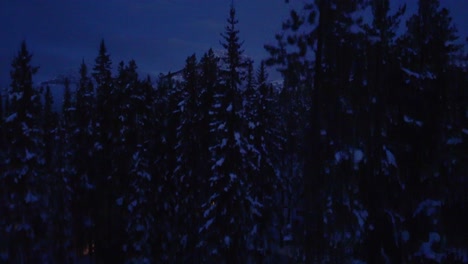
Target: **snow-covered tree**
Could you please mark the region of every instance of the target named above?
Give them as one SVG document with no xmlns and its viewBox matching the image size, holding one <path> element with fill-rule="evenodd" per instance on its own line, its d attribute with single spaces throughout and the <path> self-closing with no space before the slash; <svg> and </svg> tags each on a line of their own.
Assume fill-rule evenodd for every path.
<svg viewBox="0 0 468 264">
<path fill-rule="evenodd" d="M 79 70 L 79 78 L 76 93 L 75 115 L 76 119 L 76 129 L 72 130 L 70 138 L 71 145 L 66 156 L 70 155 L 71 163 L 67 171 L 71 171 L 75 176 L 70 178 L 70 184 L 73 191 L 72 196 L 72 212 L 74 240 L 73 248 L 77 250 L 76 254 L 81 254 L 85 250 L 89 254 L 94 254 L 93 250 L 90 250 L 94 242 L 93 230 L 95 223 L 92 212 L 94 202 L 92 194 L 96 187 L 95 174 L 95 167 L 97 164 L 95 158 L 95 143 L 94 139 L 95 129 L 95 101 L 93 84 L 90 78 L 86 64 L 82 61 Z M 64 115 L 71 110 L 69 107 L 68 111 L 63 113 Z"/>
<path fill-rule="evenodd" d="M 128 174 L 130 181 L 125 194 L 116 200 L 117 205 L 124 206 L 126 223 L 125 230 L 128 237 L 127 241 L 123 246 L 123 251 L 125 252 L 128 263 L 151 263 L 157 260 L 157 256 L 152 247 L 155 242 L 159 242 L 154 236 L 156 233 L 155 227 L 156 223 L 155 218 L 159 217 L 154 212 L 154 190 L 152 183 L 151 164 L 148 151 L 142 144 L 138 144 L 135 149 L 131 162 L 132 166 Z"/>
<path fill-rule="evenodd" d="M 6 159 L 2 160 L 0 176 L 2 192 L 1 232 L 2 244 L 0 248 L 2 261 L 19 263 L 36 262 L 42 262 L 48 253 L 40 249 L 48 246 L 45 240 L 46 223 L 51 220 L 46 209 L 49 195 L 46 176 L 44 172 L 44 162 L 41 124 L 39 123 L 41 110 L 39 91 L 33 87 L 33 75 L 37 72 L 38 68 L 31 65 L 32 54 L 28 50 L 25 42 L 22 42 L 19 52 L 13 60 L 12 64 L 10 88 L 8 94 L 10 103 L 8 117 L 4 119 L 8 144 L 6 150 Z"/>
<path fill-rule="evenodd" d="M 53 132 L 54 148 L 53 155 L 55 153 L 53 163 L 48 168 L 47 172 L 49 173 L 51 189 L 50 209 L 50 213 L 53 220 L 50 225 L 51 235 L 54 239 L 53 249 L 54 251 L 54 261 L 62 263 L 72 263 L 74 255 L 73 248 L 73 241 L 76 234 L 73 229 L 72 208 L 72 199 L 74 191 L 79 191 L 79 189 L 74 190 L 72 178 L 76 175 L 76 169 L 73 158 L 75 148 L 72 140 L 76 128 L 75 111 L 74 105 L 72 102 L 72 97 L 69 79 L 65 79 L 64 86 L 64 93 L 61 116 L 60 122 L 55 123 Z M 47 109 L 47 102 L 44 108 Z"/>
<path fill-rule="evenodd" d="M 253 182 L 251 164 L 247 154 L 252 148 L 245 133 L 245 117 L 241 116 L 242 108 L 240 87 L 243 80 L 243 67 L 241 45 L 236 27 L 237 22 L 234 7 L 231 8 L 225 35 L 223 46 L 227 51 L 227 55 L 224 59 L 225 67 L 221 69 L 221 81 L 214 93 L 214 101 L 210 111 L 212 117 L 211 130 L 213 141 L 210 147 L 211 155 L 211 171 L 208 177 L 208 185 L 207 200 L 202 207 L 204 221 L 199 230 L 203 237 L 198 247 L 205 247 L 207 260 L 216 262 L 231 263 L 243 262 L 247 261 L 248 253 L 252 248 L 252 237 L 255 233 L 255 217 L 261 214 L 259 210 L 262 205 L 250 190 Z"/>
</svg>

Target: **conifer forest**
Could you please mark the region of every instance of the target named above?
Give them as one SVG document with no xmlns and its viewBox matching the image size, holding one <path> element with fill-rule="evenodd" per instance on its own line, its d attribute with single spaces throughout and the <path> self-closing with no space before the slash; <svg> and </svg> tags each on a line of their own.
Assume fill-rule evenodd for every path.
<svg viewBox="0 0 468 264">
<path fill-rule="evenodd" d="M 40 70 L 26 41 L 20 44 L 11 63 L 9 86 L 0 88 L 0 263 L 395 263 L 468 263 L 468 53 L 466 36 L 460 36 L 449 12 L 440 0 L 418 0 L 416 12 L 408 15 L 405 6 L 390 9 L 390 0 L 309 0 L 291 11 L 273 42 L 264 46 L 270 56 L 254 63 L 244 50 L 235 9 L 232 5 L 217 47 L 208 47 L 203 55 L 188 55 L 183 69 L 154 76 L 140 76 L 136 61 L 114 63 L 104 41 L 96 44 L 96 58 L 76 66 L 76 80 L 65 78 L 62 83 L 64 98 L 55 98 L 48 84 L 39 84 L 34 75 Z M 280 73 L 282 82 L 273 82 L 268 75 L 274 70 Z M 363 20 L 364 9 L 372 14 Z"/>
</svg>

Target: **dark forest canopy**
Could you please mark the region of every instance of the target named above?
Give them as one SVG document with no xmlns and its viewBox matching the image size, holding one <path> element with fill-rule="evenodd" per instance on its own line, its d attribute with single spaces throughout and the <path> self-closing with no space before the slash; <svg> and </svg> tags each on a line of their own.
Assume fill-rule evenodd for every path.
<svg viewBox="0 0 468 264">
<path fill-rule="evenodd" d="M 183 71 L 158 76 L 155 81 L 139 75 L 136 61 L 114 63 L 103 40 L 91 68 L 83 61 L 77 70 L 78 80 L 64 82 L 64 97 L 58 112 L 53 109 L 54 99 L 49 86 L 36 87 L 33 79 L 39 68 L 31 63 L 32 55 L 24 41 L 11 64 L 11 84 L 1 96 L 0 115 L 0 263 L 192 263 L 346 263 L 354 261 L 368 263 L 468 263 L 468 257 L 468 195 L 468 54 L 461 43 L 449 13 L 437 0 L 419 1 L 417 12 L 408 16 L 404 33 L 397 34 L 406 7 L 391 11 L 389 0 L 318 1 L 308 1 L 284 22 L 276 44 L 264 46 L 271 55 L 255 67 L 252 60 L 244 54 L 235 8 L 231 7 L 221 39 L 222 55 L 209 50 L 199 58 L 194 54 L 187 57 Z M 268 67 L 278 69 L 283 79 L 282 87 L 274 87 L 268 78 Z M 366 22 L 359 15 L 367 7 L 372 11 L 372 21 Z"/>
</svg>

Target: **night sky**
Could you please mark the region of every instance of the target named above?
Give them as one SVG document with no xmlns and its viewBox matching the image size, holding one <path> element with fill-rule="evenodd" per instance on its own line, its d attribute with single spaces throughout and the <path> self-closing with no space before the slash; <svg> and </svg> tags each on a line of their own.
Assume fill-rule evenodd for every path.
<svg viewBox="0 0 468 264">
<path fill-rule="evenodd" d="M 29 49 L 34 55 L 32 64 L 41 66 L 35 81 L 47 80 L 61 74 L 76 72 L 82 59 L 90 66 L 94 63 L 100 40 L 105 39 L 114 67 L 121 60 L 135 59 L 142 74 L 150 74 L 154 76 L 161 72 L 176 71 L 183 67 L 185 58 L 195 52 L 199 57 L 210 48 L 220 49 L 220 35 L 223 31 L 231 0 L 108 0 L 104 1 L 88 0 L 0 0 L 0 34 L 2 41 L 0 48 L 0 84 L 3 89 L 9 82 L 10 64 L 23 38 L 27 42 Z M 263 48 L 264 43 L 274 43 L 274 36 L 281 28 L 281 22 L 287 17 L 290 7 L 281 0 L 236 0 L 235 4 L 239 21 L 240 36 L 244 43 L 244 52 L 258 62 L 268 55 Z M 468 1 L 456 0 L 441 0 L 442 4 L 448 7 L 463 39 L 468 35 L 466 11 L 468 10 Z M 416 0 L 408 0 L 408 15 L 415 11 Z M 395 5 L 406 1 L 398 0 L 391 3 Z"/>
</svg>

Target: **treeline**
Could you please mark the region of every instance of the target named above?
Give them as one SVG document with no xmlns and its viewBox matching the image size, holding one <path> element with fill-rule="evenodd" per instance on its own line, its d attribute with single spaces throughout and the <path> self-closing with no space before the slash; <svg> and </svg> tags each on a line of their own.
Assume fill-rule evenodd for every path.
<svg viewBox="0 0 468 264">
<path fill-rule="evenodd" d="M 112 62 L 103 41 L 91 70 L 82 62 L 75 90 L 66 81 L 62 110 L 54 113 L 50 87 L 34 87 L 33 77 L 38 68 L 31 65 L 32 56 L 24 42 L 12 63 L 11 84 L 0 105 L 0 261 L 7 263 L 74 263 L 86 260 L 102 263 L 270 263 L 294 261 L 328 263 L 345 263 L 353 260 L 371 263 L 468 262 L 467 192 L 468 188 L 468 57 L 462 46 L 455 44 L 458 36 L 448 11 L 435 0 L 418 0 L 418 11 L 407 20 L 405 33 L 397 35 L 404 6 L 393 12 L 388 0 L 310 1 L 299 11 L 293 10 L 275 44 L 265 46 L 272 55 L 255 70 L 251 59 L 243 55 L 234 7 L 230 12 L 222 39 L 224 54 L 218 57 L 210 48 L 199 60 L 195 55 L 189 56 L 179 79 L 173 74 L 159 75 L 154 86 L 151 79 L 138 77 L 136 61 L 118 63 L 116 76 L 112 74 Z M 277 67 L 284 79 L 283 88 L 275 89 L 268 80 L 266 65 Z M 368 24 L 362 18 L 364 10 L 372 10 L 372 21 Z"/>
</svg>

